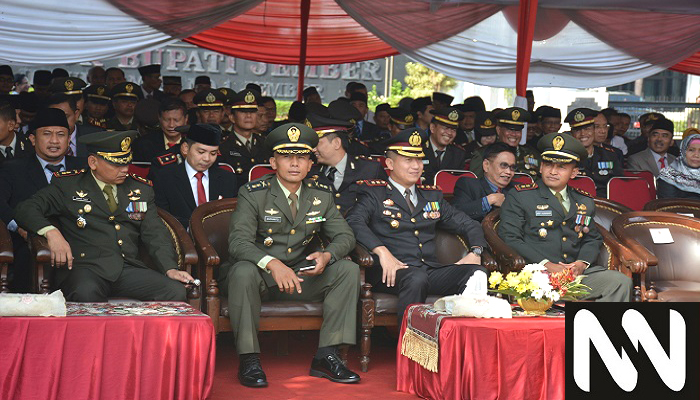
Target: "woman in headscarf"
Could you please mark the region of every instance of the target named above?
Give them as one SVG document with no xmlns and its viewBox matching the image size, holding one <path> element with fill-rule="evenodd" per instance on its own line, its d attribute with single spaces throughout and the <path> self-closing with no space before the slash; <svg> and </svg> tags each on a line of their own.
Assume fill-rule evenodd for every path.
<svg viewBox="0 0 700 400">
<path fill-rule="evenodd" d="M 659 198 L 687 198 L 700 199 L 700 134 L 692 134 L 682 139 L 680 156 L 667 167 L 661 170 L 657 182 L 657 193 Z"/>
</svg>

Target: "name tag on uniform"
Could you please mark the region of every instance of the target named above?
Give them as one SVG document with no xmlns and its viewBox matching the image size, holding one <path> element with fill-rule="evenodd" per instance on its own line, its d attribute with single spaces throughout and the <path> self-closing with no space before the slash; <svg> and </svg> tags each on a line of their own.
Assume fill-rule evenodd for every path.
<svg viewBox="0 0 700 400">
<path fill-rule="evenodd" d="M 91 199 L 87 197 L 83 197 L 73 196 L 72 200 L 74 201 L 85 202 L 91 202 Z"/>
<path fill-rule="evenodd" d="M 264 219 L 265 222 L 270 222 L 281 223 L 282 221 L 282 220 L 281 216 L 265 216 Z"/>
<path fill-rule="evenodd" d="M 550 217 L 554 214 L 552 214 L 552 210 L 536 210 L 536 216 L 539 217 Z"/>
</svg>

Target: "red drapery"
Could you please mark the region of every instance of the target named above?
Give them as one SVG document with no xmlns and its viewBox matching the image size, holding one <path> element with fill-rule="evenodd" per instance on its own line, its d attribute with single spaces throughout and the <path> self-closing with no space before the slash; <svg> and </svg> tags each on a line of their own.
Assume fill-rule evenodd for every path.
<svg viewBox="0 0 700 400">
<path fill-rule="evenodd" d="M 532 48 L 532 43 L 534 35 L 537 10 L 538 0 L 520 0 L 518 29 L 516 73 L 516 95 L 524 98 L 526 93 Z"/>
<path fill-rule="evenodd" d="M 684 73 L 691 74 L 700 75 L 700 51 L 692 56 L 670 68 L 672 70 Z"/>
</svg>

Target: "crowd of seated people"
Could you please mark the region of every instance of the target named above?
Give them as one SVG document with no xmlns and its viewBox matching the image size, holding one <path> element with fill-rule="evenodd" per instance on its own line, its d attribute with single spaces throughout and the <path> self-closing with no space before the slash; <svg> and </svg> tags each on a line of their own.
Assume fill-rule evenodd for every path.
<svg viewBox="0 0 700 400">
<path fill-rule="evenodd" d="M 676 147 L 674 124 L 658 112 L 640 115 L 641 136 L 627 138 L 631 116 L 609 109 L 574 108 L 565 114 L 568 131 L 562 131 L 562 111 L 549 106 L 487 110 L 480 97 L 470 97 L 458 104 L 446 93 L 404 100 L 396 107 L 384 103 L 369 111 L 366 85 L 351 81 L 343 98 L 324 100 L 313 86 L 304 90 L 302 102 L 294 102 L 286 120 L 276 121 L 276 102 L 252 82 L 239 91 L 212 87 L 209 77 L 198 77 L 193 88 L 183 90 L 179 76 L 161 76 L 159 64 L 139 68 L 143 83 L 127 82 L 120 68 L 91 68 L 87 83 L 60 70 L 35 72 L 32 93 L 0 86 L 0 216 L 12 237 L 15 257 L 10 280 L 11 292 L 32 291 L 29 238 L 45 236 L 56 271 L 53 287 L 61 288 L 69 301 L 106 301 L 109 297 L 122 296 L 144 300 L 185 300 L 184 284 L 196 278 L 177 268 L 176 254 L 156 209 L 169 212 L 188 230 L 193 211 L 203 204 L 226 198 L 238 198 L 228 231 L 230 261 L 219 270 L 219 286 L 226 295 L 240 363 L 238 378 L 244 386 L 267 387 L 267 378 L 260 363 L 257 331 L 261 302 L 266 299 L 315 301 L 324 303 L 324 319 L 318 351 L 311 364 L 311 375 L 349 384 L 361 379 L 338 360 L 337 346 L 355 343 L 356 313 L 348 304 L 357 304 L 360 288 L 359 266 L 346 258 L 357 244 L 375 255 L 377 264 L 365 277 L 375 291 L 398 295 L 400 319 L 408 304 L 426 301 L 428 295 L 455 295 L 486 281 L 488 272 L 482 265 L 482 254 L 490 252 L 480 222 L 493 210 L 500 209 L 502 220 L 497 233 L 531 263 L 540 263 L 553 273 L 570 268 L 576 275 L 585 274 L 592 301 L 631 301 L 632 280 L 595 264 L 603 239 L 594 225 L 577 226 L 577 215 L 595 216 L 594 197 L 606 197 L 609 179 L 625 175 L 625 170 L 649 171 L 657 178 L 659 198 L 700 198 L 700 133 L 689 132 Z M 452 265 L 437 262 L 435 237 L 437 227 L 465 238 L 469 254 Z M 435 174 L 445 170 L 474 174 L 457 180 L 453 193 L 443 193 Z M 593 179 L 593 194 L 568 185 L 578 175 Z M 267 163 L 276 173 L 248 181 L 252 167 Z M 156 265 L 150 269 L 139 258 L 139 245 L 144 244 Z M 306 248 L 317 234 L 327 241 L 323 252 Z M 132 163 L 147 169 L 142 175 L 129 173 Z M 0 66 L 0 75 L 14 75 L 10 66 Z M 531 179 L 529 184 L 514 181 L 517 174 Z"/>
</svg>

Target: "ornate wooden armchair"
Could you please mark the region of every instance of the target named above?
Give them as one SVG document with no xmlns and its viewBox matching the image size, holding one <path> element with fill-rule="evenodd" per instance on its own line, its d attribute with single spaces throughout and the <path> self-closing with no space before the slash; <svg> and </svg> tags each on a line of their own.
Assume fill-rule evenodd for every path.
<svg viewBox="0 0 700 400">
<path fill-rule="evenodd" d="M 197 265 L 198 257 L 193 244 L 192 240 L 182 225 L 178 222 L 176 218 L 162 209 L 158 208 L 158 215 L 164 223 L 171 237 L 178 259 L 178 268 L 193 275 L 193 267 Z M 50 252 L 46 239 L 41 236 L 33 236 L 30 242 L 31 259 L 34 264 L 33 273 L 33 280 L 35 284 L 34 292 L 38 293 L 49 293 L 51 290 L 52 272 L 52 268 L 50 264 Z M 201 296 L 199 287 L 192 285 L 186 285 L 187 289 L 187 293 L 188 303 L 197 309 L 201 309 Z M 145 247 L 141 246 L 139 249 L 139 258 L 147 265 L 152 265 L 152 261 Z"/>
<path fill-rule="evenodd" d="M 237 198 L 212 201 L 196 208 L 192 215 L 190 225 L 190 231 L 194 239 L 199 258 L 199 271 L 206 289 L 206 295 L 203 309 L 211 318 L 217 333 L 224 331 L 231 331 L 227 298 L 220 295 L 220 290 L 218 286 L 217 275 L 219 266 L 229 258 L 228 244 L 230 216 L 236 207 Z M 267 301 L 262 303 L 260 319 L 259 331 L 320 330 L 323 320 L 323 304 L 319 302 Z M 278 353 L 287 353 L 286 335 L 280 335 L 278 343 Z M 308 246 L 322 248 L 321 240 L 317 236 Z M 346 359 L 346 348 L 341 348 L 341 358 Z"/>
<path fill-rule="evenodd" d="M 361 314 L 361 341 L 362 357 L 361 361 L 362 371 L 366 372 L 368 367 L 371 344 L 370 336 L 372 328 L 376 326 L 397 326 L 398 296 L 384 293 L 373 292 L 371 285 L 365 281 L 365 268 L 381 268 L 378 258 L 373 256 L 364 246 L 357 244 L 355 249 L 351 254 L 351 259 L 361 267 L 362 288 L 360 296 L 362 305 Z M 439 263 L 449 264 L 453 263 L 467 255 L 469 251 L 469 246 L 462 237 L 438 229 L 435 241 L 437 245 L 436 250 Z M 490 271 L 496 270 L 497 264 L 487 251 L 482 256 L 482 264 Z M 426 303 L 435 302 L 440 296 L 428 296 Z"/>
<path fill-rule="evenodd" d="M 692 214 L 694 218 L 700 218 L 700 200 L 680 198 L 665 198 L 663 199 L 658 199 L 648 202 L 644 207 L 644 211 L 651 211 L 666 212 L 680 214 Z"/>
<path fill-rule="evenodd" d="M 624 244 L 634 251 L 642 254 L 646 254 L 649 259 L 647 272 L 642 277 L 642 289 L 647 301 L 693 302 L 700 301 L 700 260 L 697 256 L 697 246 L 700 239 L 700 220 L 693 218 L 672 213 L 643 211 L 626 214 L 615 219 L 613 223 L 613 232 Z M 667 228 L 671 234 L 674 243 L 660 244 L 655 244 L 650 235 L 650 228 Z"/>
<path fill-rule="evenodd" d="M 9 292 L 8 269 L 10 264 L 12 264 L 14 260 L 12 239 L 7 229 L 5 224 L 0 224 L 0 292 L 4 293 Z"/>
</svg>

